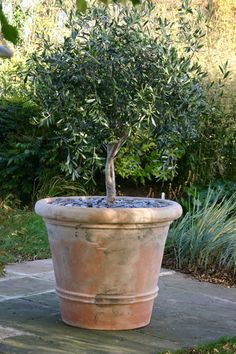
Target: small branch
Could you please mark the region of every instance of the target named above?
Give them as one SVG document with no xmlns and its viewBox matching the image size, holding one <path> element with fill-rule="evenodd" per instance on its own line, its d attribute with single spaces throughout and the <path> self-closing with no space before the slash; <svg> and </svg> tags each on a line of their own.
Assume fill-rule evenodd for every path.
<svg viewBox="0 0 236 354">
<path fill-rule="evenodd" d="M 122 137 L 113 145 L 109 144 L 110 146 L 110 148 L 108 158 L 110 159 L 115 158 L 121 147 L 126 141 L 128 137 L 128 133 L 126 134 Z"/>
<path fill-rule="evenodd" d="M 11 58 L 13 56 L 13 52 L 8 48 L 2 45 L 0 45 L 0 57 L 5 58 Z"/>
</svg>

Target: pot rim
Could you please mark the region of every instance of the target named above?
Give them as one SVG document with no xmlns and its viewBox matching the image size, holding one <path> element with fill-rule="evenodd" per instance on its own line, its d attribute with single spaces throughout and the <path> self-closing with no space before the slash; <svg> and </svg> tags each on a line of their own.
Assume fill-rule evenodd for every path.
<svg viewBox="0 0 236 354">
<path fill-rule="evenodd" d="M 81 198 L 85 199 L 93 197 L 96 198 L 105 198 L 101 196 L 69 196 L 65 197 L 55 197 L 45 198 L 38 201 L 35 206 L 35 213 L 46 219 L 58 220 L 62 219 L 69 222 L 84 223 L 111 224 L 155 223 L 156 222 L 170 222 L 179 218 L 182 214 L 182 207 L 176 202 L 165 199 L 168 204 L 169 205 L 161 207 L 133 208 L 83 208 L 76 206 L 65 206 L 49 204 L 49 202 L 59 198 L 62 199 L 72 199 Z M 165 201 L 162 199 L 155 198 L 129 197 L 118 197 L 124 199 L 138 199 L 147 200 L 154 199 L 158 201 Z"/>
</svg>

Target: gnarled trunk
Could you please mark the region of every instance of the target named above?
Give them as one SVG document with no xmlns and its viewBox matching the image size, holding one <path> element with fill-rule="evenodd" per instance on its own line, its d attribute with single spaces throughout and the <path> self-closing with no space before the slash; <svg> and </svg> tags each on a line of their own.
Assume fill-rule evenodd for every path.
<svg viewBox="0 0 236 354">
<path fill-rule="evenodd" d="M 108 204 L 112 204 L 115 202 L 116 194 L 116 184 L 115 179 L 114 162 L 114 158 L 110 153 L 112 149 L 110 145 L 108 143 L 107 150 L 107 157 L 105 171 L 105 176 L 106 190 L 107 202 Z"/>
<path fill-rule="evenodd" d="M 121 137 L 118 141 L 112 144 L 107 144 L 107 155 L 105 171 L 105 177 L 106 191 L 107 203 L 110 205 L 115 203 L 116 193 L 115 171 L 114 168 L 114 160 L 121 147 L 126 140 L 128 135 L 124 135 L 126 136 Z"/>
</svg>

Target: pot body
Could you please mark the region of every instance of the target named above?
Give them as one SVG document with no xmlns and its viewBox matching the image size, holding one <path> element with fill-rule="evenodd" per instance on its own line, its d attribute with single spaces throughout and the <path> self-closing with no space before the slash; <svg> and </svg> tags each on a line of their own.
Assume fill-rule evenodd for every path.
<svg viewBox="0 0 236 354">
<path fill-rule="evenodd" d="M 170 223 L 181 215 L 182 211 L 181 207 L 176 203 L 168 201 L 169 206 L 160 208 L 116 209 L 96 209 L 60 206 L 49 204 L 53 197 L 36 202 L 36 212 L 44 218 L 48 233 L 56 280 L 56 289 L 59 299 L 62 318 L 64 322 L 70 325 L 84 328 L 110 330 L 118 330 L 131 329 L 146 326 L 150 321 L 154 300 L 158 293 L 158 281 L 163 255 L 165 243 Z"/>
</svg>

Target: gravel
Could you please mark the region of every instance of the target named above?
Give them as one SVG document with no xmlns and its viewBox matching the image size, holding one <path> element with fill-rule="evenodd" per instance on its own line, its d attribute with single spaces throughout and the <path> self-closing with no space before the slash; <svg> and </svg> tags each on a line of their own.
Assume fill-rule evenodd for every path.
<svg viewBox="0 0 236 354">
<path fill-rule="evenodd" d="M 48 203 L 49 204 L 61 206 L 71 207 L 90 208 L 156 208 L 165 207 L 171 204 L 165 200 L 160 200 L 149 198 L 151 199 L 143 198 L 145 199 L 131 198 L 121 198 L 117 197 L 115 203 L 111 205 L 108 205 L 105 197 L 91 197 L 83 198 L 77 197 L 79 198 L 57 198 Z"/>
</svg>

